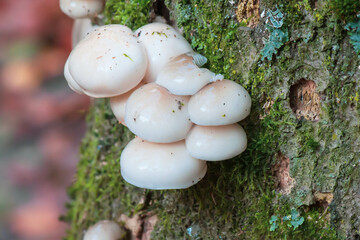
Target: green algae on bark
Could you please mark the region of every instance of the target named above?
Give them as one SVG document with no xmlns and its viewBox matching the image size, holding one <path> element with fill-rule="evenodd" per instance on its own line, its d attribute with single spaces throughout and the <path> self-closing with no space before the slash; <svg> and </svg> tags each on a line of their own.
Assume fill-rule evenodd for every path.
<svg viewBox="0 0 360 240">
<path fill-rule="evenodd" d="M 81 147 L 81 156 L 76 181 L 69 191 L 71 198 L 68 214 L 64 217 L 71 225 L 67 239 L 81 239 L 82 233 L 88 226 L 103 218 L 118 220 L 122 214 L 131 217 L 139 214 L 143 220 L 151 213 L 157 215 L 158 221 L 152 233 L 153 239 L 349 239 L 359 237 L 360 221 L 360 184 L 359 97 L 360 61 L 354 52 L 345 29 L 346 24 L 328 6 L 335 0 L 301 1 L 260 1 L 260 12 L 273 11 L 278 7 L 284 15 L 284 24 L 289 34 L 289 40 L 281 46 L 271 60 L 261 60 L 261 51 L 269 34 L 265 29 L 265 18 L 261 18 L 257 26 L 250 28 L 237 21 L 235 1 L 165 0 L 166 5 L 170 11 L 170 16 L 194 49 L 208 58 L 207 68 L 241 84 L 249 91 L 253 102 L 252 111 L 249 117 L 241 122 L 248 136 L 248 148 L 244 153 L 232 160 L 208 164 L 208 173 L 202 181 L 189 189 L 164 191 L 143 190 L 126 183 L 120 176 L 119 157 L 123 148 L 133 136 L 125 127 L 120 126 L 112 115 L 107 101 L 97 100 L 88 118 L 89 129 Z M 133 30 L 149 21 L 151 11 L 149 1 L 109 0 L 105 12 L 110 23 L 126 23 L 130 18 Z M 303 116 L 300 109 L 294 109 L 290 99 L 300 102 L 297 106 L 306 106 L 309 111 L 317 111 L 318 119 L 313 121 Z M 136 10 L 120 11 L 118 7 L 130 2 L 134 4 Z M 294 208 L 299 215 L 293 226 L 289 218 Z M 283 190 L 284 176 L 294 180 Z M 303 96 L 311 96 L 310 90 L 315 92 L 320 101 Z M 290 89 L 297 84 L 299 89 L 294 95 Z M 315 87 L 308 88 L 307 81 L 314 81 Z M 271 219 L 281 219 L 275 228 Z M 315 101 L 319 105 L 312 108 Z"/>
</svg>

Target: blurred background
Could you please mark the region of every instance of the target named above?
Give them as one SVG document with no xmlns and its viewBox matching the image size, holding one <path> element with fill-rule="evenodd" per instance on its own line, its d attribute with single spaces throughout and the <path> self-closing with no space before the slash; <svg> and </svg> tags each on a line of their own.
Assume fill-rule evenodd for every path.
<svg viewBox="0 0 360 240">
<path fill-rule="evenodd" d="M 63 67 L 67 57 L 71 50 L 71 34 L 72 20 L 60 12 L 58 0 L 0 0 L 0 239 L 9 240 L 33 240 L 62 239 L 67 228 L 66 224 L 58 220 L 59 216 L 65 213 L 65 204 L 67 200 L 66 189 L 73 181 L 78 159 L 78 148 L 85 131 L 85 118 L 90 102 L 90 98 L 76 94 L 70 90 L 63 76 Z"/>
</svg>

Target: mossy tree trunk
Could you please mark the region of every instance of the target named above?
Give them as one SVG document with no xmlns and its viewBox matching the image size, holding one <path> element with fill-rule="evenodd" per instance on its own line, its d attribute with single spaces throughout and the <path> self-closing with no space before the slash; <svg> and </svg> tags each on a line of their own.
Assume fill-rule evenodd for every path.
<svg viewBox="0 0 360 240">
<path fill-rule="evenodd" d="M 208 58 L 207 68 L 241 84 L 250 92 L 253 103 L 251 115 L 241 123 L 248 135 L 248 148 L 240 156 L 228 161 L 208 163 L 208 173 L 200 183 L 186 190 L 154 191 L 136 188 L 125 182 L 120 175 L 119 160 L 122 149 L 133 136 L 126 128 L 119 125 L 112 114 L 107 100 L 96 100 L 88 116 L 88 131 L 81 148 L 81 156 L 76 181 L 69 191 L 71 197 L 68 214 L 64 217 L 71 225 L 66 239 L 81 239 L 84 229 L 102 219 L 114 219 L 132 230 L 132 234 L 140 238 L 150 234 L 155 239 L 360 239 L 360 108 L 359 99 L 360 63 L 356 48 L 360 51 L 360 21 L 355 17 L 360 8 L 359 0 L 290 0 L 241 0 L 237 1 L 215 0 L 168 0 L 164 3 L 132 0 L 107 0 L 106 13 L 108 23 L 123 23 L 135 29 L 149 21 L 157 14 L 167 15 L 165 8 L 169 9 L 171 23 L 177 26 L 192 45 L 194 49 Z"/>
</svg>

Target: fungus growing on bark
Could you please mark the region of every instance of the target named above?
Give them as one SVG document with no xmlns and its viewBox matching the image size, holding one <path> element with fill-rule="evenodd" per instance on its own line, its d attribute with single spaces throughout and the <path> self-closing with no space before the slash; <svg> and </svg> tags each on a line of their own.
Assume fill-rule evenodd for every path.
<svg viewBox="0 0 360 240">
<path fill-rule="evenodd" d="M 139 136 L 130 142 L 123 151 L 120 158 L 121 174 L 126 181 L 138 187 L 153 189 L 178 189 L 190 187 L 202 179 L 207 171 L 206 161 L 218 161 L 232 158 L 245 150 L 247 143 L 246 135 L 242 127 L 234 123 L 243 119 L 249 114 L 251 106 L 250 96 L 242 86 L 230 80 L 224 80 L 222 75 L 216 74 L 205 68 L 199 68 L 208 61 L 205 57 L 193 52 L 188 42 L 170 26 L 162 23 L 153 23 L 142 27 L 133 34 L 128 27 L 120 25 L 109 25 L 96 28 L 79 41 L 66 62 L 64 73 L 69 85 L 74 91 L 94 97 L 111 97 L 110 101 L 112 110 L 117 119 L 126 126 L 135 134 Z M 84 34 L 79 23 L 78 38 L 82 38 Z M 85 26 L 90 27 L 89 22 L 84 21 Z"/>
<path fill-rule="evenodd" d="M 97 223 L 89 228 L 86 232 L 84 236 L 83 240 L 118 240 L 123 238 L 126 234 L 126 232 L 122 230 L 119 226 L 119 225 L 112 221 L 106 220 L 102 220 Z"/>
<path fill-rule="evenodd" d="M 151 23 L 142 27 L 135 31 L 135 35 L 146 50 L 148 58 L 149 64 L 146 73 L 145 78 L 145 82 L 154 82 L 156 79 L 159 72 L 169 61 L 173 57 L 179 56 L 184 53 L 191 52 L 193 51 L 190 45 L 180 33 L 170 26 L 166 24 L 160 23 Z"/>
<path fill-rule="evenodd" d="M 136 90 L 129 98 L 126 105 L 125 116 L 125 123 L 131 131 L 140 137 L 148 141 L 162 143 L 167 143 L 181 140 L 185 138 L 193 123 L 189 120 L 188 109 L 189 96 L 177 96 L 170 93 L 164 88 L 154 83 L 149 83 Z"/>
<path fill-rule="evenodd" d="M 126 92 L 133 88 L 143 79 L 147 65 L 147 61 L 146 54 L 143 48 L 132 35 L 132 31 L 125 26 L 119 25 L 106 25 L 98 28 L 91 32 L 74 48 L 69 57 L 69 72 L 85 94 L 95 98 L 116 96 Z"/>
<path fill-rule="evenodd" d="M 198 55 L 186 54 L 181 54 L 170 61 L 164 66 L 157 76 L 156 83 L 164 87 L 168 90 L 173 94 L 180 95 L 192 95 L 199 91 L 203 87 L 215 78 L 215 74 L 209 70 L 205 68 L 199 68 L 194 60 Z"/>
<path fill-rule="evenodd" d="M 92 18 L 94 17 L 103 11 L 105 2 L 104 0 L 60 0 L 60 7 L 63 12 L 70 17 L 75 19 L 84 18 Z"/>
<path fill-rule="evenodd" d="M 240 154 L 246 149 L 247 145 L 247 140 L 246 133 L 240 125 L 236 124 L 230 124 L 232 125 L 216 126 L 203 126 L 195 125 L 190 131 L 186 139 L 186 147 L 190 154 L 192 156 L 199 159 L 209 161 L 219 161 L 229 159 L 234 157 Z"/>
<path fill-rule="evenodd" d="M 212 83 L 206 86 L 190 98 L 188 109 L 191 121 L 198 125 L 209 126 L 227 125 L 235 123 L 243 119 L 249 115 L 251 107 L 251 99 L 249 93 L 240 85 L 235 82 L 228 80 L 221 80 Z"/>
<path fill-rule="evenodd" d="M 187 151 L 185 147 L 185 141 L 178 141 L 178 142 L 162 144 L 149 142 L 137 137 L 128 144 L 123 151 L 120 158 L 121 174 L 126 181 L 138 187 L 150 189 L 181 189 L 189 187 L 195 184 L 203 178 L 207 170 L 206 162 L 192 157 Z"/>
</svg>

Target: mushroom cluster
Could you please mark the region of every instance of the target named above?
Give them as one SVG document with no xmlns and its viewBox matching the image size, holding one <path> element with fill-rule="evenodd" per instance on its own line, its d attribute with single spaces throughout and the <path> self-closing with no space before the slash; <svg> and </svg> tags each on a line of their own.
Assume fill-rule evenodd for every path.
<svg viewBox="0 0 360 240">
<path fill-rule="evenodd" d="M 207 171 L 206 161 L 219 161 L 232 158 L 245 150 L 247 145 L 245 130 L 236 123 L 250 114 L 251 99 L 247 91 L 240 85 L 232 81 L 223 79 L 222 75 L 216 74 L 205 68 L 200 67 L 206 63 L 206 58 L 194 52 L 182 35 L 169 25 L 162 23 L 150 23 L 134 31 L 123 25 L 110 25 L 93 27 L 88 25 L 89 32 L 84 37 L 83 33 L 77 34 L 81 40 L 77 41 L 65 65 L 64 73 L 70 87 L 78 93 L 97 98 L 110 98 L 111 108 L 118 121 L 129 128 L 137 137 L 128 143 L 120 156 L 121 173 L 124 179 L 135 186 L 151 189 L 178 189 L 190 187 L 202 179 Z"/>
</svg>

